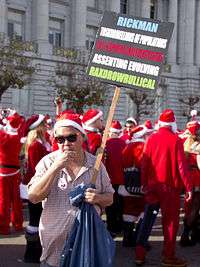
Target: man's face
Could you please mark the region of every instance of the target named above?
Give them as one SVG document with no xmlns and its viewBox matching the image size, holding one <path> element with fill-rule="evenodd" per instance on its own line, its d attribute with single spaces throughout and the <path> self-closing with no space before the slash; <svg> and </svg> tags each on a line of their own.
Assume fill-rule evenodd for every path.
<svg viewBox="0 0 200 267">
<path fill-rule="evenodd" d="M 93 123 L 95 124 L 95 128 L 100 129 L 98 130 L 103 130 L 104 129 L 103 118 L 102 117 L 98 119 Z"/>
<path fill-rule="evenodd" d="M 57 143 L 60 150 L 63 151 L 73 151 L 77 153 L 81 152 L 82 150 L 82 146 L 84 139 L 82 133 L 73 127 L 69 126 L 70 127 L 61 127 L 56 130 L 55 137 Z"/>
<path fill-rule="evenodd" d="M 131 123 L 127 122 L 126 125 L 127 134 L 128 133 L 130 133 L 133 128 L 134 128 L 135 124 L 130 122 Z"/>
</svg>

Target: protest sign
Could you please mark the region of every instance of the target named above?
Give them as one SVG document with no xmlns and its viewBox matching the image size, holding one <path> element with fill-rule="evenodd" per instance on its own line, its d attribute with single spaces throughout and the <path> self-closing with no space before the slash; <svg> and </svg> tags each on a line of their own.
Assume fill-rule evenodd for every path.
<svg viewBox="0 0 200 267">
<path fill-rule="evenodd" d="M 112 12 L 105 12 L 98 30 L 94 46 L 92 51 L 87 70 L 87 75 L 98 78 L 103 82 L 109 83 L 117 86 L 138 89 L 156 89 L 161 71 L 161 69 L 165 61 L 165 57 L 173 30 L 174 24 L 169 22 L 163 22 L 147 18 L 131 17 L 123 14 L 119 14 Z"/>
</svg>

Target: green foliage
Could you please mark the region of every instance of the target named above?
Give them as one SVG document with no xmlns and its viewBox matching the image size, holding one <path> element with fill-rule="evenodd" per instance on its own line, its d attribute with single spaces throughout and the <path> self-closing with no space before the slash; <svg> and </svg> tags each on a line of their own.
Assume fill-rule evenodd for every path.
<svg viewBox="0 0 200 267">
<path fill-rule="evenodd" d="M 35 70 L 35 68 L 33 67 L 31 58 L 26 55 L 26 51 L 27 51 L 29 47 L 27 44 L 20 41 L 15 38 L 14 37 L 11 41 L 6 40 L 4 36 L 1 36 L 0 41 L 0 101 L 2 96 L 2 95 L 9 87 L 22 89 L 21 88 L 30 82 L 30 78 L 32 74 Z"/>
<path fill-rule="evenodd" d="M 57 67 L 56 75 L 57 73 L 57 78 L 55 82 L 55 86 L 57 90 L 57 95 L 61 97 L 63 101 L 66 100 L 67 108 L 73 109 L 79 113 L 83 113 L 85 107 L 86 108 L 94 105 L 96 106 L 100 106 L 104 104 L 106 99 L 106 88 L 105 84 L 101 83 L 97 79 L 91 78 L 86 74 L 86 68 L 84 65 L 67 63 L 66 65 L 60 64 Z"/>
</svg>

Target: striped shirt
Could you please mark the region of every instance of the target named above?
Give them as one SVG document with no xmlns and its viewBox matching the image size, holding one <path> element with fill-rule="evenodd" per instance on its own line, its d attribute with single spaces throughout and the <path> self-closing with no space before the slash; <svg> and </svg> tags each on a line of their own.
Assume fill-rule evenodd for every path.
<svg viewBox="0 0 200 267">
<path fill-rule="evenodd" d="M 86 158 L 85 166 L 82 167 L 74 180 L 70 176 L 65 169 L 62 169 L 56 176 L 51 186 L 51 188 L 47 198 L 43 202 L 43 211 L 40 219 L 39 230 L 41 242 L 43 250 L 41 258 L 41 261 L 44 261 L 53 266 L 58 266 L 59 264 L 60 257 L 65 241 L 69 234 L 74 222 L 78 209 L 70 204 L 68 194 L 74 187 L 81 183 L 88 184 L 90 183 L 93 172 L 93 168 L 95 163 L 96 157 L 89 153 L 85 152 Z M 55 160 L 59 153 L 58 150 L 47 155 L 40 161 L 36 167 L 36 172 L 29 184 L 30 188 L 32 183 L 36 184 Z M 96 181 L 96 188 L 98 193 L 115 193 L 111 185 L 109 177 L 103 164 L 102 163 Z"/>
</svg>

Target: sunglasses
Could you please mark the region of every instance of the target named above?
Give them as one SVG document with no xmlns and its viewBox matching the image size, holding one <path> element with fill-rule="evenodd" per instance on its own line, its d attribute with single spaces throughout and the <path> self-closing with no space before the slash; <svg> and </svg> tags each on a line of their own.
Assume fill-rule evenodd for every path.
<svg viewBox="0 0 200 267">
<path fill-rule="evenodd" d="M 64 144 L 66 140 L 71 143 L 78 141 L 77 140 L 77 134 L 71 134 L 67 136 L 59 136 L 55 137 L 55 141 L 60 144 Z"/>
</svg>

